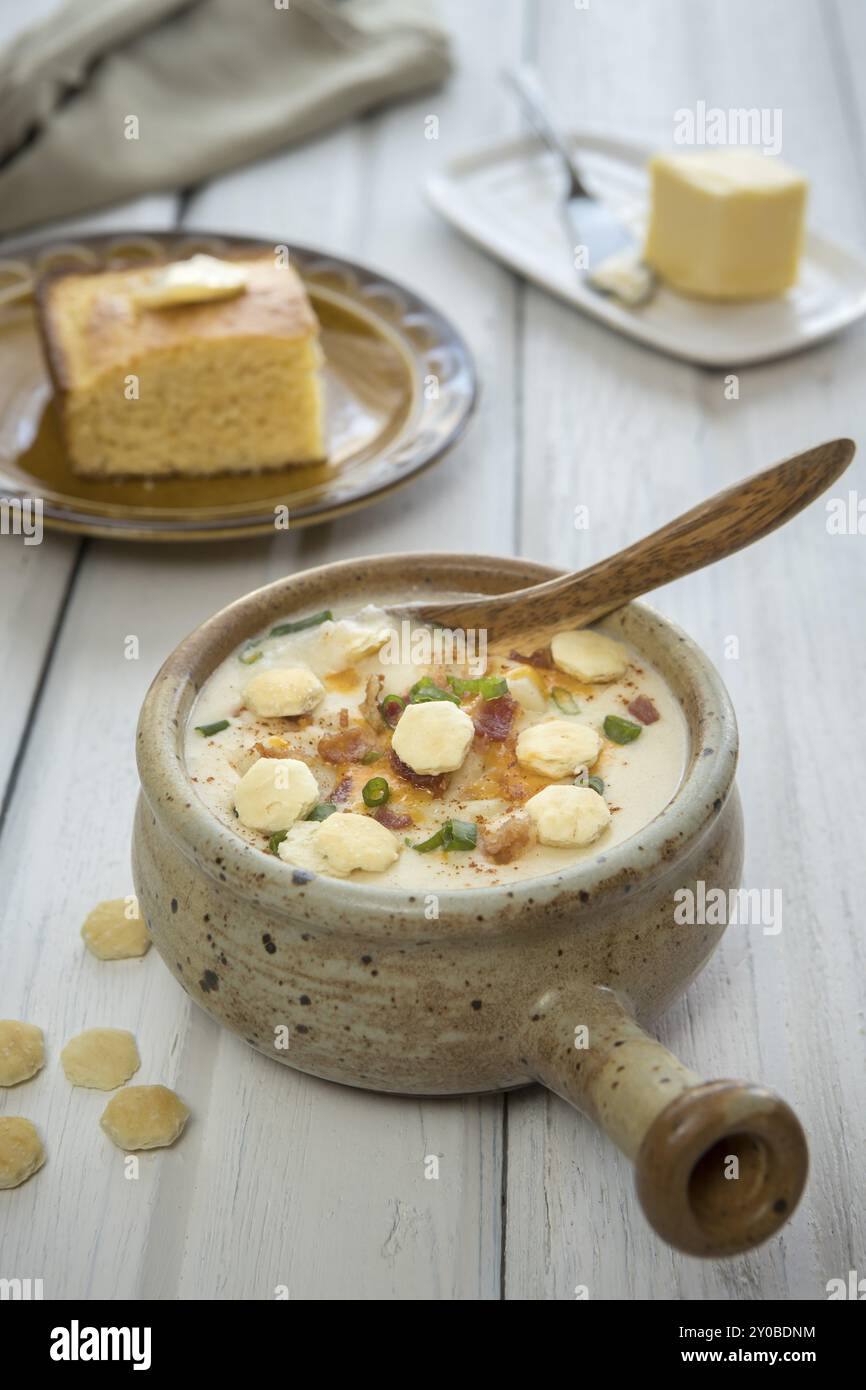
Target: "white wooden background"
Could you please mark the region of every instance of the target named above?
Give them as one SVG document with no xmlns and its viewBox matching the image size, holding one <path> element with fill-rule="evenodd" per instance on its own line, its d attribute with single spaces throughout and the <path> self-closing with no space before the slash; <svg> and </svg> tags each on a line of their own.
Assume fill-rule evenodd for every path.
<svg viewBox="0 0 866 1390">
<path fill-rule="evenodd" d="M 665 1042 L 708 1077 L 739 1075 L 775 1086 L 797 1107 L 811 1139 L 812 1171 L 806 1199 L 782 1236 L 752 1256 L 707 1265 L 671 1253 L 652 1236 L 639 1212 L 627 1164 L 579 1116 L 542 1091 L 426 1104 L 354 1092 L 280 1069 L 219 1028 L 193 1006 L 156 957 L 110 966 L 84 955 L 77 933 L 96 900 L 130 893 L 129 838 L 136 788 L 132 734 L 141 697 L 164 655 L 203 617 L 249 588 L 313 563 L 390 549 L 467 547 L 587 565 L 740 476 L 824 437 L 846 433 L 862 442 L 848 485 L 866 494 L 866 329 L 859 329 L 803 357 L 741 372 L 739 401 L 725 400 L 721 375 L 666 361 L 611 334 L 518 280 L 459 239 L 424 205 L 420 179 L 443 159 L 521 128 L 498 71 L 518 58 L 536 61 L 562 118 L 670 141 L 674 109 L 696 103 L 783 109 L 785 157 L 812 175 L 814 224 L 865 247 L 866 7 L 852 0 L 596 0 L 582 11 L 569 0 L 445 0 L 460 66 L 448 89 L 367 119 L 178 198 L 157 196 L 71 225 L 78 229 L 208 227 L 292 239 L 364 259 L 424 291 L 462 326 L 476 353 L 484 387 L 480 414 L 462 447 L 414 486 L 351 518 L 296 535 L 189 549 L 128 546 L 47 535 L 40 548 L 0 539 L 0 748 L 1 1015 L 35 1020 L 46 1030 L 50 1061 L 40 1077 L 0 1097 L 0 1113 L 26 1113 L 44 1133 L 49 1162 L 33 1182 L 0 1198 L 0 1276 L 43 1277 L 46 1297 L 267 1298 L 282 1284 L 294 1299 L 570 1299 L 583 1283 L 593 1299 L 824 1298 L 827 1279 L 866 1269 L 864 1035 L 864 564 L 866 537 L 829 535 L 820 503 L 760 548 L 660 593 L 659 602 L 718 662 L 739 711 L 748 848 L 745 883 L 784 891 L 784 931 L 733 928 L 711 966 L 660 1028 Z M 123 1179 L 122 1160 L 97 1129 L 105 1096 L 69 1088 L 57 1057 L 70 1034 L 98 1023 L 135 1029 L 143 1057 L 139 1080 L 175 1084 L 194 1114 L 177 1148 L 143 1158 L 138 1182 Z M 571 529 L 575 504 L 590 507 L 589 532 Z M 20 23 L 13 0 L 1 0 L 5 32 Z M 426 1154 L 440 1155 L 440 1180 L 424 1180 Z M 439 115 L 439 142 L 424 139 L 426 114 Z M 127 634 L 140 638 L 140 661 L 123 659 Z M 739 660 L 725 660 L 725 637 L 739 638 Z"/>
</svg>

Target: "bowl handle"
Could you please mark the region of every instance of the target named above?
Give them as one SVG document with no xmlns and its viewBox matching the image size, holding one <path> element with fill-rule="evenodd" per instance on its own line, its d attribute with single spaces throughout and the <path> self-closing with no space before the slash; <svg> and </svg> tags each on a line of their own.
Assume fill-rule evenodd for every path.
<svg viewBox="0 0 866 1390">
<path fill-rule="evenodd" d="M 736 1080 L 703 1081 L 642 1030 L 611 990 L 597 987 L 568 1002 L 552 991 L 540 1001 L 526 1030 L 526 1060 L 536 1078 L 598 1123 L 635 1165 L 637 1191 L 644 1213 L 657 1234 L 679 1251 L 702 1257 L 728 1256 L 750 1249 L 774 1235 L 794 1211 L 804 1188 L 808 1166 L 807 1142 L 798 1118 L 784 1100 L 763 1087 Z"/>
</svg>

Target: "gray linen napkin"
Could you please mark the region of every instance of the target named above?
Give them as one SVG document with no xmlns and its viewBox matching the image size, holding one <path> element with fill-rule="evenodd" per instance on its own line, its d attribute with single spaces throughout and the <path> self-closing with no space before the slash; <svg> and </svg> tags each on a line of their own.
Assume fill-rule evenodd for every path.
<svg viewBox="0 0 866 1390">
<path fill-rule="evenodd" d="M 431 15 L 430 0 L 67 0 L 49 19 L 21 34 L 0 56 L 0 234 L 156 191 L 191 186 L 388 101 L 440 83 L 450 71 L 449 39 Z"/>
</svg>

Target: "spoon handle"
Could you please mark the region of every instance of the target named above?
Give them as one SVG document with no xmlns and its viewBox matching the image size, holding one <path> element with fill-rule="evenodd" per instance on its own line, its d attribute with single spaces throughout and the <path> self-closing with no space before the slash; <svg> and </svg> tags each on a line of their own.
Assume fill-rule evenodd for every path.
<svg viewBox="0 0 866 1390">
<path fill-rule="evenodd" d="M 421 608 L 422 616 L 455 627 L 485 627 L 491 639 L 585 625 L 656 588 L 720 560 L 757 541 L 793 517 L 829 487 L 850 463 L 856 449 L 853 441 L 841 437 L 791 457 L 720 492 L 628 548 L 588 568 L 533 587 L 493 597 L 451 601 Z"/>
<path fill-rule="evenodd" d="M 649 591 L 727 557 L 771 533 L 822 494 L 847 467 L 856 449 L 852 441 L 839 438 L 787 459 L 720 492 L 623 551 L 560 583 L 563 593 L 573 593 L 581 610 L 592 609 L 599 616 Z"/>
</svg>

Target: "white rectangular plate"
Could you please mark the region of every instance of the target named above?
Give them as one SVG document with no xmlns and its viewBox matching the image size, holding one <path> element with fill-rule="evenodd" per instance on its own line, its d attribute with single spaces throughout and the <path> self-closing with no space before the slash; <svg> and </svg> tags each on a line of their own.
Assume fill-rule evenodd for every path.
<svg viewBox="0 0 866 1390">
<path fill-rule="evenodd" d="M 503 143 L 455 160 L 428 180 L 427 192 L 435 208 L 461 231 L 519 273 L 615 329 L 651 347 L 701 365 L 719 367 L 740 365 L 793 353 L 835 333 L 866 313 L 866 260 L 814 232 L 807 233 L 799 283 L 781 298 L 747 303 L 715 304 L 682 296 L 662 286 L 649 303 L 633 309 L 592 289 L 574 264 L 561 207 L 563 177 L 556 161 L 532 137 Z M 642 237 L 647 197 L 646 161 L 650 151 L 639 143 L 584 130 L 571 136 L 589 185 Z"/>
</svg>

